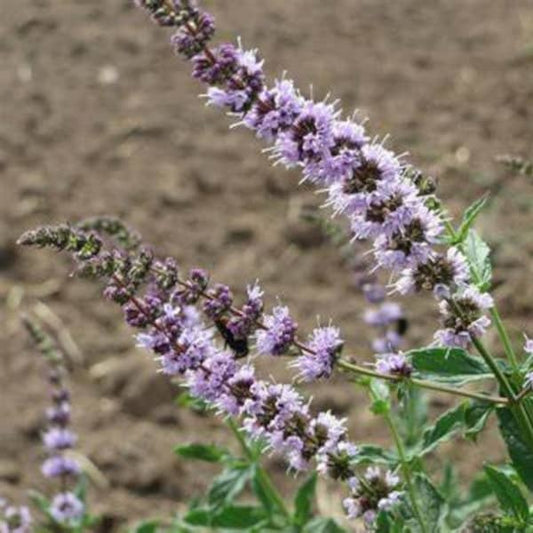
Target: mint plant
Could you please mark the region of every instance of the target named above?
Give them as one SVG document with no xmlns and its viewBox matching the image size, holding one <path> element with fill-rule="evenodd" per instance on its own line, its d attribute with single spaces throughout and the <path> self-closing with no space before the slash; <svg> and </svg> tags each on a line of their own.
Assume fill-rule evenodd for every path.
<svg viewBox="0 0 533 533">
<path fill-rule="evenodd" d="M 246 127 L 267 144 L 273 162 L 302 170 L 303 182 L 317 186 L 326 196 L 325 205 L 346 219 L 351 239 L 369 243 L 370 271 L 385 271 L 390 281 L 386 290 L 399 296 L 421 293 L 436 301 L 441 318 L 429 345 L 401 351 L 399 341 L 387 328 L 403 318 L 401 309 L 384 301 L 386 291 L 367 285 L 368 299 L 383 306 L 366 314 L 368 324 L 384 328 L 372 366 L 359 362 L 356 348 L 346 348 L 341 331 L 333 322 L 302 333 L 289 308 L 280 303 L 270 310 L 264 310 L 262 287 L 257 283 L 247 286 L 245 301 L 236 303 L 229 286 L 212 281 L 207 271 L 196 268 L 187 272 L 172 258 L 160 257 L 120 221 L 107 217 L 37 228 L 24 233 L 19 244 L 68 252 L 75 261 L 75 274 L 101 281 L 105 298 L 119 305 L 140 346 L 152 352 L 161 372 L 182 381 L 191 395 L 225 418 L 242 445 L 243 458 L 236 459 L 223 450 L 197 445 L 178 448 L 177 453 L 188 458 L 220 462 L 226 469 L 209 494 L 168 526 L 170 531 L 185 531 L 195 527 L 257 531 L 335 531 L 339 526 L 311 514 L 311 496 L 317 473 L 341 484 L 345 494 L 342 505 L 353 527 L 382 532 L 495 531 L 533 531 L 533 519 L 528 500 L 533 487 L 533 342 L 526 337 L 519 347 L 511 340 L 493 297 L 490 247 L 474 228 L 477 217 L 486 205 L 487 196 L 471 204 L 458 223 L 452 220 L 436 193 L 435 182 L 384 146 L 386 141 L 370 136 L 357 116 L 344 117 L 336 101 L 315 101 L 303 95 L 286 75 L 268 86 L 258 52 L 233 43 L 211 44 L 215 34 L 215 19 L 191 0 L 135 0 L 158 25 L 172 29 L 171 43 L 176 52 L 191 63 L 193 77 L 205 85 L 206 103 L 224 109 L 238 126 Z M 368 393 L 371 409 L 389 429 L 394 450 L 350 440 L 345 422 L 329 412 L 317 412 L 297 388 L 297 382 L 327 380 L 337 371 Z M 494 416 L 509 454 L 509 465 L 486 465 L 466 493 L 459 489 L 452 467 L 447 467 L 439 484 L 430 478 L 427 459 L 442 443 L 460 434 L 483 445 L 479 435 Z M 281 453 L 293 473 L 307 472 L 308 478 L 290 508 L 274 489 L 257 461 L 265 453 Z M 290 383 L 275 383 L 256 374 L 253 357 L 285 357 L 296 378 Z M 437 391 L 457 397 L 458 403 L 431 423 L 424 407 L 423 390 Z M 231 500 L 249 483 L 259 503 L 255 506 L 244 506 Z M 506 359 L 498 358 L 483 338 L 491 326 L 497 334 Z M 156 531 L 160 523 L 145 522 L 136 531 Z"/>
</svg>

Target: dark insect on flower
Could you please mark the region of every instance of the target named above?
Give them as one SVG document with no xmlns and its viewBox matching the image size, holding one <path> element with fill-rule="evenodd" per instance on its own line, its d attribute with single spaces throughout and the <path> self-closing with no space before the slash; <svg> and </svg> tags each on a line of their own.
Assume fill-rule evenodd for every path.
<svg viewBox="0 0 533 533">
<path fill-rule="evenodd" d="M 225 341 L 225 345 L 231 349 L 235 354 L 236 358 L 242 358 L 247 356 L 249 352 L 248 339 L 236 337 L 228 327 L 227 323 L 228 319 L 224 317 L 220 317 L 214 321 L 215 326 Z"/>
<path fill-rule="evenodd" d="M 402 317 L 398 319 L 397 324 L 396 326 L 398 335 L 403 336 L 404 336 L 408 329 L 409 325 L 409 323 L 407 319 L 403 317 Z"/>
</svg>

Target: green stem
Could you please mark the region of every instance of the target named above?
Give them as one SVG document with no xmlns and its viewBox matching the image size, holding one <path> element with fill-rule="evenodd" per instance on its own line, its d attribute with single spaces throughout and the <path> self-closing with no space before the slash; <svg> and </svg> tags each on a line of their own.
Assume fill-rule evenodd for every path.
<svg viewBox="0 0 533 533">
<path fill-rule="evenodd" d="M 422 513 L 417 499 L 415 486 L 413 482 L 405 448 L 402 439 L 394 422 L 394 421 L 390 408 L 388 406 L 383 415 L 388 425 L 396 447 L 400 461 L 401 466 L 409 497 L 415 516 L 420 525 L 422 533 L 430 533 L 424 521 Z M 370 393 L 374 400 L 378 399 L 369 386 L 369 388 Z"/>
<path fill-rule="evenodd" d="M 513 389 L 510 384 L 505 375 L 500 368 L 495 360 L 487 350 L 481 340 L 472 335 L 471 337 L 472 341 L 478 352 L 490 368 L 497 379 L 506 396 L 512 401 L 514 401 L 515 397 Z"/>
<path fill-rule="evenodd" d="M 246 459 L 252 463 L 255 463 L 257 475 L 257 480 L 261 485 L 263 489 L 271 498 L 276 504 L 279 510 L 285 517 L 290 518 L 291 515 L 287 508 L 283 499 L 267 473 L 257 461 L 253 453 L 235 422 L 232 418 L 228 418 L 227 424 L 238 441 L 241 448 Z"/>
<path fill-rule="evenodd" d="M 515 372 L 518 371 L 519 364 L 514 350 L 507 331 L 504 325 L 496 305 L 489 311 L 498 332 L 500 338 L 504 347 L 506 354 Z"/>
<path fill-rule="evenodd" d="M 504 405 L 510 402 L 505 398 L 495 396 L 491 396 L 483 394 L 454 388 L 415 378 L 406 378 L 399 376 L 386 374 L 382 374 L 373 370 L 350 363 L 341 359 L 337 361 L 337 366 L 355 374 L 363 375 L 376 378 L 394 382 L 398 382 L 405 381 L 418 387 L 458 396 Z"/>
<path fill-rule="evenodd" d="M 528 412 L 524 405 L 520 402 L 507 378 L 500 369 L 496 362 L 486 349 L 483 344 L 479 339 L 472 337 L 473 342 L 477 350 L 491 369 L 497 378 L 504 393 L 508 397 L 511 402 L 510 408 L 519 426 L 521 426 L 530 446 L 533 450 L 533 424 Z"/>
</svg>

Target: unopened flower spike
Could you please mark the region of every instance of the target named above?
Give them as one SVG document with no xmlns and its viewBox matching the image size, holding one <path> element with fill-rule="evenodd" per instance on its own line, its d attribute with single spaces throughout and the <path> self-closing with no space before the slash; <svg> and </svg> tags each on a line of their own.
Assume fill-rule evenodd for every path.
<svg viewBox="0 0 533 533">
<path fill-rule="evenodd" d="M 66 384 L 66 372 L 64 356 L 52 339 L 35 320 L 28 316 L 23 316 L 23 322 L 30 336 L 45 359 L 48 365 L 48 379 L 51 389 L 52 406 L 46 410 L 47 428 L 42 437 L 48 457 L 43 463 L 41 469 L 42 473 L 45 477 L 57 480 L 60 490 L 51 501 L 50 514 L 58 524 L 68 527 L 76 525 L 84 515 L 85 505 L 71 489 L 73 483 L 80 474 L 81 470 L 79 463 L 67 454 L 76 445 L 77 437 L 70 428 L 71 418 L 70 394 Z"/>
</svg>

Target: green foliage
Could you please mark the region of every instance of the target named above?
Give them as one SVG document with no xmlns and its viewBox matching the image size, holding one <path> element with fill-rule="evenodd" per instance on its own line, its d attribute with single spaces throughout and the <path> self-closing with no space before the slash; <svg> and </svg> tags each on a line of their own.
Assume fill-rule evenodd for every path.
<svg viewBox="0 0 533 533">
<path fill-rule="evenodd" d="M 418 378 L 429 380 L 440 383 L 449 384 L 460 386 L 470 382 L 494 377 L 488 367 L 481 358 L 468 354 L 465 350 L 454 348 L 430 347 L 420 349 L 412 350 L 407 353 L 411 360 L 414 370 L 414 376 Z"/>
<path fill-rule="evenodd" d="M 474 202 L 465 210 L 461 223 L 455 234 L 454 238 L 451 240 L 451 244 L 458 244 L 463 243 L 467 236 L 469 231 L 477 218 L 487 203 L 489 198 L 488 194 L 486 194 Z"/>
<path fill-rule="evenodd" d="M 481 291 L 489 290 L 492 276 L 492 268 L 490 258 L 490 248 L 486 242 L 481 238 L 477 232 L 473 230 L 469 230 L 467 235 L 463 243 L 462 249 L 467 259 L 473 281 Z"/>
<path fill-rule="evenodd" d="M 514 467 L 521 479 L 531 492 L 533 492 L 533 448 L 525 439 L 517 424 L 512 412 L 509 408 L 498 408 L 496 411 L 499 421 L 500 432 L 505 442 Z"/>
<path fill-rule="evenodd" d="M 527 524 L 529 517 L 529 511 L 528 504 L 516 482 L 514 481 L 509 473 L 501 469 L 487 465 L 484 469 L 488 479 L 503 511 L 510 515 L 514 516 L 517 521 L 524 526 Z"/>
<path fill-rule="evenodd" d="M 398 464 L 398 457 L 396 453 L 385 449 L 376 445 L 366 444 L 358 445 L 358 453 L 354 459 L 354 464 L 381 464 L 390 466 L 394 466 Z"/>
<path fill-rule="evenodd" d="M 415 456 L 420 457 L 432 451 L 441 443 L 449 439 L 461 429 L 463 432 L 463 436 L 474 441 L 484 427 L 490 415 L 494 409 L 493 404 L 487 402 L 475 401 L 464 401 L 441 415 L 432 426 L 426 428 L 423 434 L 421 444 L 412 452 Z"/>
<path fill-rule="evenodd" d="M 419 473 L 415 477 L 415 484 L 416 492 L 419 498 L 422 510 L 424 515 L 423 518 L 431 533 L 438 533 L 444 531 L 444 522 L 448 511 L 448 507 L 444 499 L 425 474 Z"/>
<path fill-rule="evenodd" d="M 181 445 L 174 448 L 174 453 L 179 456 L 186 458 L 199 460 L 207 462 L 215 463 L 223 461 L 230 454 L 226 449 L 218 447 L 214 445 L 207 445 L 195 443 L 187 445 Z"/>
</svg>

